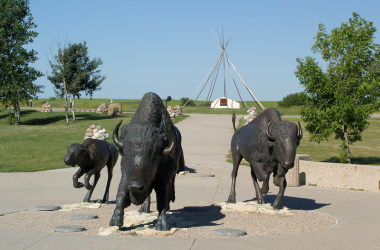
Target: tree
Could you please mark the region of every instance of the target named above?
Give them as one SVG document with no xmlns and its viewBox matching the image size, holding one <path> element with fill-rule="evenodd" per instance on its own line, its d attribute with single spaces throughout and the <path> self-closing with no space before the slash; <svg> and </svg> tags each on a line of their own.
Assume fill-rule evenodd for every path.
<svg viewBox="0 0 380 250">
<path fill-rule="evenodd" d="M 80 98 L 83 91 L 92 98 L 93 92 L 100 89 L 99 85 L 104 81 L 105 76 L 100 75 L 100 70 L 96 69 L 102 64 L 102 60 L 98 58 L 91 60 L 88 55 L 88 49 L 85 41 L 84 43 L 73 44 L 69 43 L 68 45 L 63 47 L 59 46 L 58 53 L 53 59 L 49 61 L 52 71 L 51 75 L 48 78 L 57 90 L 58 95 L 65 98 L 65 108 L 66 122 L 69 123 L 68 114 L 68 105 L 67 98 L 69 94 L 73 98 L 72 109 L 73 122 L 75 122 L 75 98 Z"/>
<path fill-rule="evenodd" d="M 362 139 L 362 133 L 368 126 L 369 115 L 380 107 L 380 95 L 379 64 L 380 54 L 379 45 L 373 42 L 376 29 L 372 23 L 360 17 L 357 13 L 353 13 L 348 22 L 342 23 L 340 27 L 334 29 L 328 34 L 324 25 L 320 24 L 312 51 L 319 54 L 325 62 L 326 70 L 325 73 L 314 58 L 297 59 L 298 65 L 295 73 L 300 82 L 305 88 L 305 92 L 308 96 L 306 104 L 301 111 L 302 118 L 307 124 L 306 129 L 311 132 L 311 140 L 319 143 L 327 139 L 334 133 L 336 138 L 342 141 L 339 158 L 343 162 L 351 163 L 350 145 Z"/>
<path fill-rule="evenodd" d="M 14 113 L 16 117 L 15 125 L 20 123 L 20 102 L 25 102 L 37 97 L 37 94 L 42 92 L 41 90 L 42 86 L 32 84 L 36 79 L 43 74 L 29 65 L 37 60 L 37 52 L 33 50 L 27 50 L 24 46 L 33 42 L 33 39 L 39 34 L 32 30 L 37 27 L 33 22 L 33 18 L 29 8 L 29 1 L 25 0 L 0 0 L 0 102 L 6 106 L 13 106 Z"/>
<path fill-rule="evenodd" d="M 302 106 L 305 104 L 307 97 L 307 95 L 303 92 L 299 92 L 301 93 L 293 93 L 286 96 L 277 104 L 281 107 L 287 107 L 298 106 Z"/>
</svg>

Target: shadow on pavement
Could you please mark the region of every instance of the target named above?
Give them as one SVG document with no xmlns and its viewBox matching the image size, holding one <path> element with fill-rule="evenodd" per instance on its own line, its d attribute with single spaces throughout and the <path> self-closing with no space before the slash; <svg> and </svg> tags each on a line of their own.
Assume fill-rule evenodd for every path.
<svg viewBox="0 0 380 250">
<path fill-rule="evenodd" d="M 206 206 L 188 206 L 181 209 L 171 210 L 170 211 L 174 214 L 185 219 L 186 220 L 195 222 L 193 226 L 201 227 L 206 226 L 210 226 L 221 225 L 215 222 L 222 219 L 226 216 L 225 215 L 221 213 L 221 207 L 213 204 L 214 205 Z"/>
<path fill-rule="evenodd" d="M 331 203 L 316 203 L 315 200 L 311 199 L 295 197 L 288 196 L 284 196 L 283 200 L 282 205 L 289 208 L 289 209 L 308 210 L 315 210 L 321 208 L 325 206 L 331 205 Z M 265 195 L 264 198 L 265 202 L 268 203 L 272 204 L 275 200 L 276 199 L 276 195 Z M 257 199 L 255 198 L 251 200 L 246 200 L 249 201 L 253 201 Z"/>
</svg>

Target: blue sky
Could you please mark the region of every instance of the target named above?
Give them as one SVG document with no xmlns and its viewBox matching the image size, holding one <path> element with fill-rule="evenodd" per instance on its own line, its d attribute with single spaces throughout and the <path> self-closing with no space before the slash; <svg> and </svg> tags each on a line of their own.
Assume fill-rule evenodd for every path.
<svg viewBox="0 0 380 250">
<path fill-rule="evenodd" d="M 294 74 L 296 67 L 296 57 L 315 56 L 310 50 L 320 22 L 330 30 L 350 18 L 353 12 L 357 12 L 367 20 L 374 22 L 375 28 L 380 29 L 380 1 L 375 0 L 265 1 L 244 0 L 226 1 L 197 0 L 189 1 L 134 1 L 64 0 L 31 0 L 30 6 L 39 35 L 30 46 L 38 52 L 38 60 L 34 66 L 45 74 L 35 82 L 45 86 L 40 98 L 46 98 L 54 96 L 53 86 L 45 76 L 50 73 L 49 59 L 57 53 L 58 43 L 70 42 L 75 43 L 86 41 L 91 59 L 98 56 L 104 61 L 100 71 L 108 78 L 101 84 L 101 90 L 94 93 L 93 98 L 107 98 L 140 99 L 144 93 L 152 91 L 163 97 L 170 95 L 175 99 L 190 97 L 210 69 L 220 52 L 220 48 L 213 34 L 212 29 L 221 31 L 223 26 L 225 40 L 233 33 L 232 39 L 227 48 L 227 53 L 255 95 L 262 101 L 277 101 L 291 93 L 299 92 L 303 90 Z M 223 77 L 218 77 L 212 100 L 223 96 Z M 239 99 L 231 78 L 227 77 L 227 95 L 232 98 Z M 239 83 L 244 99 L 251 100 L 248 92 L 243 90 L 243 85 Z M 380 44 L 379 31 L 377 31 L 375 41 Z M 206 90 L 199 99 L 206 99 Z"/>
</svg>

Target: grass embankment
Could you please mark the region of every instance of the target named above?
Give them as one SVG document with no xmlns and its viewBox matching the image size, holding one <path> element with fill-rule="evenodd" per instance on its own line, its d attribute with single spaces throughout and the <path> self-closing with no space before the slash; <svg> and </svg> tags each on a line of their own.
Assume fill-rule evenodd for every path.
<svg viewBox="0 0 380 250">
<path fill-rule="evenodd" d="M 362 141 L 354 143 L 351 147 L 352 160 L 352 164 L 376 165 L 380 165 L 380 158 L 379 154 L 380 150 L 380 146 L 378 142 L 380 137 L 380 119 L 369 119 L 370 126 L 363 133 Z M 296 123 L 300 121 L 303 131 L 303 138 L 297 150 L 297 154 L 305 154 L 310 155 L 313 161 L 340 163 L 337 157 L 341 141 L 337 140 L 332 136 L 328 141 L 324 141 L 319 144 L 310 141 L 310 134 L 305 128 L 305 123 L 300 118 L 294 117 L 283 117 L 282 119 Z M 232 163 L 231 150 L 227 157 L 227 161 Z M 239 126 L 243 126 L 245 123 L 244 119 L 240 119 Z M 242 165 L 249 165 L 243 162 Z"/>
<path fill-rule="evenodd" d="M 87 128 L 91 125 L 100 125 L 106 129 L 108 133 L 112 136 L 112 132 L 117 122 L 123 119 L 123 124 L 127 124 L 132 117 L 132 114 L 123 114 L 123 116 L 114 117 L 110 117 L 105 114 L 88 113 L 80 112 L 76 113 L 76 123 L 67 125 L 65 119 L 64 112 L 56 112 L 46 113 L 30 110 L 22 111 L 21 118 L 21 125 L 15 126 L 6 124 L 5 118 L 8 114 L 8 110 L 0 109 L 0 129 L 1 133 L 0 138 L 0 172 L 28 172 L 62 168 L 66 168 L 63 159 L 66 154 L 68 146 L 73 143 L 82 143 Z M 180 116 L 173 122 L 177 122 L 185 118 L 185 116 Z M 112 142 L 111 137 L 107 141 Z"/>
<path fill-rule="evenodd" d="M 183 108 L 183 113 L 191 113 L 214 114 L 232 114 L 233 112 L 237 114 L 246 114 L 247 110 L 242 102 L 238 102 L 241 104 L 241 109 L 215 109 L 211 108 L 209 102 L 201 101 L 197 101 L 195 106 L 187 106 Z M 100 104 L 104 103 L 108 105 L 110 104 L 111 99 L 97 99 L 95 98 L 91 99 L 85 98 L 81 99 L 75 100 L 75 107 L 78 109 L 96 109 Z M 121 103 L 123 112 L 133 112 L 137 109 L 139 105 L 141 100 L 125 99 L 112 99 L 113 103 Z M 299 115 L 299 108 L 294 107 L 290 108 L 283 108 L 279 107 L 277 101 L 263 101 L 262 104 L 267 108 L 273 107 L 279 110 L 281 114 L 290 115 Z M 45 99 L 37 99 L 33 100 L 33 107 L 41 108 L 44 103 L 49 102 L 53 108 L 64 108 L 64 99 L 49 98 L 49 99 L 43 98 Z M 170 100 L 167 105 L 172 107 L 177 105 L 181 105 L 181 100 Z M 247 101 L 246 103 L 248 107 L 255 106 L 261 113 L 261 109 L 258 106 L 256 102 L 252 101 Z M 28 107 L 28 104 L 22 104 L 23 107 Z"/>
</svg>

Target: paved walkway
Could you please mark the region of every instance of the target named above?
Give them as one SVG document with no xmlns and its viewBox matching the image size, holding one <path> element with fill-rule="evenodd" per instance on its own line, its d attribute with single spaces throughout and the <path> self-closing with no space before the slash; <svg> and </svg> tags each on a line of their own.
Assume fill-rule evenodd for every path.
<svg viewBox="0 0 380 250">
<path fill-rule="evenodd" d="M 380 249 L 380 194 L 376 193 L 324 188 L 305 186 L 286 189 L 283 204 L 291 209 L 298 209 L 326 214 L 336 218 L 337 224 L 329 228 L 316 231 L 299 233 L 282 233 L 274 235 L 262 236 L 249 235 L 237 238 L 204 238 L 126 237 L 107 237 L 24 230 L 7 227 L 1 224 L 1 219 L 6 217 L 8 213 L 32 209 L 37 206 L 44 205 L 61 205 L 75 203 L 83 199 L 85 191 L 72 188 L 72 179 L 75 169 L 65 169 L 31 173 L 0 173 L 0 214 L 6 214 L 0 217 L 0 249 L 81 249 L 85 248 L 100 249 L 114 249 L 118 248 L 139 249 L 270 249 L 278 248 L 285 249 Z M 182 133 L 186 165 L 198 173 L 215 174 L 216 178 L 193 178 L 191 182 L 184 178 L 176 178 L 176 202 L 190 205 L 206 203 L 210 204 L 224 202 L 229 194 L 231 165 L 225 161 L 226 155 L 233 132 L 230 115 L 209 115 L 194 114 L 177 125 Z M 251 200 L 254 194 L 253 187 L 249 174 L 249 167 L 240 167 L 237 182 L 237 201 Z M 92 197 L 101 198 L 103 194 L 107 175 L 105 170 Z M 116 166 L 111 188 L 110 198 L 115 197 L 120 175 L 120 168 Z M 264 197 L 268 200 L 273 200 L 277 190 L 271 188 L 272 193 Z"/>
</svg>

